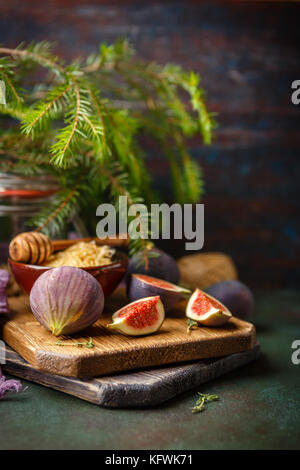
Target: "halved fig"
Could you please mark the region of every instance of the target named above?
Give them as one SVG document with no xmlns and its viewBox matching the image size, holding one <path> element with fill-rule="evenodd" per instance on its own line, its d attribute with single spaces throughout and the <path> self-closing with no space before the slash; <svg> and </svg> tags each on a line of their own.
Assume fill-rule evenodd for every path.
<svg viewBox="0 0 300 470">
<path fill-rule="evenodd" d="M 158 295 L 137 300 L 125 306 L 113 314 L 112 318 L 113 322 L 107 325 L 107 328 L 117 330 L 124 334 L 135 336 L 147 335 L 158 331 L 164 321 L 165 315 L 164 307 Z"/>
<path fill-rule="evenodd" d="M 190 319 L 194 320 L 203 325 L 207 326 L 211 326 L 215 327 L 224 325 L 232 316 L 227 307 L 217 300 L 199 289 L 196 289 L 190 298 L 186 308 L 186 316 Z"/>
<path fill-rule="evenodd" d="M 190 293 L 190 291 L 164 280 L 160 279 L 150 276 L 142 274 L 132 274 L 130 282 L 129 282 L 127 291 L 128 297 L 131 302 L 135 300 L 150 296 L 160 296 L 162 302 L 166 311 L 171 309 L 180 299 L 183 293 Z"/>
</svg>

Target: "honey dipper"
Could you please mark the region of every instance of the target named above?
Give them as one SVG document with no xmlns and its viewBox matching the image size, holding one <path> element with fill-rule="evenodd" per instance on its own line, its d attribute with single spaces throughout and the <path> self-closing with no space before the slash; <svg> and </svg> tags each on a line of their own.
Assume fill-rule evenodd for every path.
<svg viewBox="0 0 300 470">
<path fill-rule="evenodd" d="M 19 262 L 36 265 L 40 265 L 44 263 L 49 257 L 53 251 L 53 247 L 52 243 L 49 238 L 45 235 L 41 233 L 37 232 L 25 232 L 17 235 L 11 242 L 9 246 L 9 254 L 12 260 Z"/>
</svg>

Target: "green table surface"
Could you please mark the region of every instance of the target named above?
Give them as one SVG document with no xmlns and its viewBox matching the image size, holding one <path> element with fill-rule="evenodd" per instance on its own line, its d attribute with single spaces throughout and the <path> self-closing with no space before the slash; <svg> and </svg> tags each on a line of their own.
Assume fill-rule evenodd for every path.
<svg viewBox="0 0 300 470">
<path fill-rule="evenodd" d="M 0 449 L 100 449 L 107 450 L 176 449 L 180 450 L 197 449 L 300 449 L 300 365 L 293 365 L 291 343 L 300 338 L 300 293 L 293 291 L 255 292 L 257 302 L 254 320 L 262 350 L 262 357 L 256 362 L 204 385 L 199 389 L 188 392 L 156 408 L 122 410 L 101 408 L 51 389 L 23 381 L 29 388 L 22 394 L 12 394 L 0 403 Z M 209 404 L 204 413 L 192 414 L 190 410 L 195 401 L 197 392 L 219 394 L 220 401 Z"/>
</svg>

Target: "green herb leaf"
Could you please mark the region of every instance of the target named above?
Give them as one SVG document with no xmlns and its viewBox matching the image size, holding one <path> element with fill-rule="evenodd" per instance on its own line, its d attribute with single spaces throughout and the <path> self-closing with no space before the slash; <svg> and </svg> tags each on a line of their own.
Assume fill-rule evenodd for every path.
<svg viewBox="0 0 300 470">
<path fill-rule="evenodd" d="M 196 413 L 204 411 L 205 407 L 205 404 L 210 402 L 219 400 L 219 399 L 218 395 L 204 394 L 198 392 L 198 395 L 199 397 L 196 402 L 194 407 L 191 409 L 192 413 Z"/>
<path fill-rule="evenodd" d="M 94 346 L 93 342 L 91 337 L 90 336 L 89 341 L 84 345 L 88 348 L 93 348 Z"/>
<path fill-rule="evenodd" d="M 193 320 L 188 318 L 187 321 L 187 332 L 190 333 L 190 331 L 194 328 L 192 327 L 197 327 L 198 325 L 197 321 Z"/>
<path fill-rule="evenodd" d="M 48 343 L 48 344 L 60 346 L 71 346 L 80 348 L 84 347 L 89 348 L 93 348 L 94 346 L 91 336 L 87 342 L 81 342 L 75 341 L 74 343 L 70 343 L 64 342 L 60 340 L 54 343 Z"/>
</svg>

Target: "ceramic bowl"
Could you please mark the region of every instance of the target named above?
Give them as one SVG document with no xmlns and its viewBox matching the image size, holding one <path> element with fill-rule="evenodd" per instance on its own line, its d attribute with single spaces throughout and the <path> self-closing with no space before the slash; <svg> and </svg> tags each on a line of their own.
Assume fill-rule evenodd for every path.
<svg viewBox="0 0 300 470">
<path fill-rule="evenodd" d="M 91 267 L 85 267 L 81 268 L 95 277 L 102 287 L 104 292 L 105 298 L 112 293 L 121 281 L 126 272 L 128 264 L 128 256 L 123 252 L 116 250 L 111 263 L 107 265 Z M 34 283 L 40 275 L 50 269 L 55 269 L 52 267 L 40 266 L 27 264 L 16 262 L 9 258 L 8 261 L 10 267 L 16 281 L 24 290 L 29 295 Z"/>
</svg>

